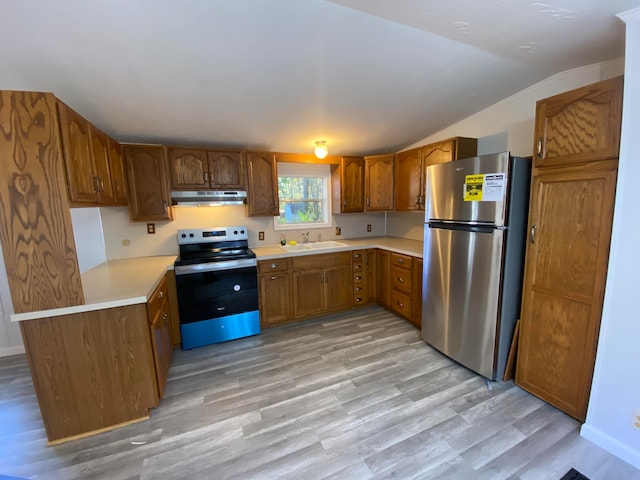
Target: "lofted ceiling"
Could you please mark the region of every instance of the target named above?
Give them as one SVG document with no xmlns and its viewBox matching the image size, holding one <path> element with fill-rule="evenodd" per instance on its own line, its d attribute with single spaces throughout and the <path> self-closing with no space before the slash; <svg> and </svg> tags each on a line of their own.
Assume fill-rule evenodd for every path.
<svg viewBox="0 0 640 480">
<path fill-rule="evenodd" d="M 326 140 L 331 154 L 366 154 L 396 151 L 558 72 L 624 56 L 624 24 L 614 15 L 640 6 L 640 0 L 552 0 L 548 3 L 516 0 L 187 0 L 1 0 L 0 9 L 0 89 L 50 91 L 119 141 L 200 144 L 279 151 L 311 153 L 315 140 Z"/>
</svg>

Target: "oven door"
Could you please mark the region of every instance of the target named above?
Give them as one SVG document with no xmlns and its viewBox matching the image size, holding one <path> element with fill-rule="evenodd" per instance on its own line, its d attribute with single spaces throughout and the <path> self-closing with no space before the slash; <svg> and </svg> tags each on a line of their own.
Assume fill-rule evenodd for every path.
<svg viewBox="0 0 640 480">
<path fill-rule="evenodd" d="M 200 271 L 182 272 L 176 267 L 176 278 L 179 312 L 181 325 L 238 314 L 245 312 L 258 311 L 258 305 L 257 266 L 246 267 L 209 271 Z"/>
</svg>

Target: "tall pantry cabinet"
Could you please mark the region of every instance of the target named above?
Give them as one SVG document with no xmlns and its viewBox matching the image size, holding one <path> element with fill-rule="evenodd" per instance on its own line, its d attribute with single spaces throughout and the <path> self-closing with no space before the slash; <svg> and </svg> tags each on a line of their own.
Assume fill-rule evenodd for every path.
<svg viewBox="0 0 640 480">
<path fill-rule="evenodd" d="M 538 101 L 536 107 L 534 157 L 529 214 L 529 238 L 526 255 L 516 382 L 521 387 L 579 420 L 585 419 L 591 385 L 601 318 L 613 215 L 621 123 L 623 78 L 619 77 Z"/>
</svg>

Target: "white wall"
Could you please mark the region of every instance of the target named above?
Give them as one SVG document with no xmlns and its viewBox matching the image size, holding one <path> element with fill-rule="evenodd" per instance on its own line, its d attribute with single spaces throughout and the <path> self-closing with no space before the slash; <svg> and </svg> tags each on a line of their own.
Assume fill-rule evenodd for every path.
<svg viewBox="0 0 640 480">
<path fill-rule="evenodd" d="M 13 309 L 3 256 L 0 246 L 0 340 L 0 356 L 15 355 L 13 354 L 24 353 L 24 349 L 18 324 L 14 323 L 10 321 L 10 315 L 13 311 Z"/>
<path fill-rule="evenodd" d="M 586 422 L 582 428 L 582 435 L 640 469 L 640 425 L 636 428 L 632 427 L 635 417 L 640 424 L 640 318 L 637 302 L 640 266 L 637 192 L 640 175 L 640 92 L 640 8 L 621 16 L 626 23 L 626 56 L 622 138 L 611 248 L 602 322 L 594 377 Z"/>
<path fill-rule="evenodd" d="M 478 155 L 507 151 L 519 156 L 531 156 L 533 151 L 533 138 L 536 101 L 586 85 L 624 74 L 624 59 L 618 59 L 563 72 L 553 76 L 505 99 L 467 118 L 421 140 L 407 147 L 409 149 L 457 136 L 478 138 Z M 412 213 L 389 213 L 387 219 L 387 236 L 405 236 L 416 239 L 422 239 L 423 231 L 423 219 L 420 215 Z"/>
<path fill-rule="evenodd" d="M 250 247 L 275 245 L 279 244 L 281 231 L 274 231 L 272 217 L 246 217 L 246 206 L 236 205 L 217 207 L 174 207 L 174 222 L 155 222 L 156 234 L 147 234 L 146 223 L 130 223 L 127 207 L 101 208 L 102 223 L 105 234 L 106 255 L 109 260 L 114 259 L 144 256 L 178 254 L 177 229 L 238 225 L 248 226 Z M 334 215 L 332 228 L 291 230 L 284 232 L 288 240 L 301 240 L 302 231 L 310 231 L 310 238 L 315 241 L 319 232 L 324 240 L 385 235 L 385 213 L 362 214 Z M 262 230 L 265 234 L 265 241 L 259 241 L 257 234 Z M 335 236 L 335 226 L 341 227 L 341 236 Z M 366 224 L 372 224 L 372 232 L 367 233 Z M 130 245 L 123 245 L 123 241 L 128 241 Z"/>
<path fill-rule="evenodd" d="M 73 208 L 71 211 L 71 218 L 80 272 L 84 272 L 106 261 L 105 245 L 100 212 L 100 208 Z"/>
</svg>

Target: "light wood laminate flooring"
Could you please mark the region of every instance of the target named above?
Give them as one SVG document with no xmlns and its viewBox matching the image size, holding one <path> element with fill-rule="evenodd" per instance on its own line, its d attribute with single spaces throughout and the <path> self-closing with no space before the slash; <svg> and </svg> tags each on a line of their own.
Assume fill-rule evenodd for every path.
<svg viewBox="0 0 640 480">
<path fill-rule="evenodd" d="M 425 345 L 414 326 L 378 307 L 372 307 L 265 330 L 258 336 L 187 351 L 175 350 L 164 399 L 148 421 L 48 448 L 25 356 L 0 358 L 0 475 L 45 479 L 386 479 L 560 479 L 572 466 L 592 479 L 640 479 L 640 472 L 579 436 L 579 423 L 509 382 L 492 382 L 489 390 L 485 380 Z"/>
</svg>

